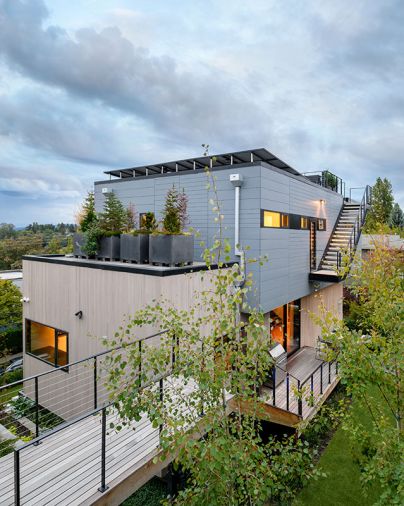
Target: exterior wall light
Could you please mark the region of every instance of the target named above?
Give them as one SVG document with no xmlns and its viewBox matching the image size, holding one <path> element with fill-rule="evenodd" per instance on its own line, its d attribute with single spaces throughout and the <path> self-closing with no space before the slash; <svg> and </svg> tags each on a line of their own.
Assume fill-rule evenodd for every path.
<svg viewBox="0 0 404 506">
<path fill-rule="evenodd" d="M 319 203 L 320 201 L 320 205 L 324 205 L 326 202 L 326 200 L 322 199 L 320 199 Z"/>
</svg>

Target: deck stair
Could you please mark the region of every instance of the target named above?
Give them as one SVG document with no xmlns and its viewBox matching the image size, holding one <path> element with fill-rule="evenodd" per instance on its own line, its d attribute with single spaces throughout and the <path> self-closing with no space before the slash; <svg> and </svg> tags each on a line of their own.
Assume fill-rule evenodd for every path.
<svg viewBox="0 0 404 506">
<path fill-rule="evenodd" d="M 359 203 L 351 200 L 344 202 L 329 240 L 317 269 L 309 273 L 309 280 L 340 281 L 342 276 L 338 272 L 342 264 L 342 259 L 345 254 L 352 260 L 356 249 L 367 214 L 371 204 L 371 188 L 367 185 L 362 199 Z"/>
</svg>

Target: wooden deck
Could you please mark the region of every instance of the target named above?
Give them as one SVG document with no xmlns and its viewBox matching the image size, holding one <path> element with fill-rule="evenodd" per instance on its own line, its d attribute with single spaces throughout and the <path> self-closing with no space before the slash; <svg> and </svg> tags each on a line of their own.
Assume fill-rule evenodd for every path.
<svg viewBox="0 0 404 506">
<path fill-rule="evenodd" d="M 22 505 L 36 505 L 71 506 L 89 504 L 118 504 L 130 494 L 163 468 L 170 461 L 154 463 L 153 459 L 159 452 L 159 429 L 154 428 L 146 416 L 119 431 L 109 428 L 111 422 L 118 422 L 118 414 L 111 410 L 107 415 L 106 458 L 106 483 L 110 488 L 104 493 L 97 491 L 101 484 L 101 442 L 102 434 L 101 413 L 93 414 L 59 431 L 44 438 L 39 445 L 26 447 L 20 450 L 20 489 Z M 289 388 L 289 407 L 287 399 L 287 381 L 280 382 L 275 391 L 275 397 L 272 389 L 264 388 L 262 392 L 263 405 L 267 408 L 268 418 L 273 421 L 284 425 L 295 426 L 303 420 L 308 420 L 332 391 L 338 381 L 336 363 L 330 365 L 316 358 L 314 348 L 302 348 L 288 361 L 287 368 L 290 375 Z M 14 455 L 10 454 L 0 459 L 0 506 L 14 505 Z M 302 405 L 301 416 L 296 394 L 298 381 L 303 385 Z M 228 394 L 229 413 L 235 407 L 231 404 L 238 401 Z M 185 390 L 190 392 L 197 386 L 189 381 Z M 167 377 L 168 388 L 176 386 L 169 377 Z M 171 402 L 176 404 L 176 396 L 171 396 Z"/>
<path fill-rule="evenodd" d="M 96 492 L 101 483 L 101 415 L 99 414 L 81 421 L 74 425 L 45 439 L 37 446 L 33 446 L 21 451 L 20 463 L 21 473 L 21 505 L 81 505 Z M 119 432 L 110 429 L 106 441 L 106 473 L 108 482 L 113 480 L 130 469 L 143 466 L 145 456 L 148 462 L 156 454 L 159 442 L 159 430 L 153 428 L 148 419 L 144 418 Z M 0 505 L 14 505 L 14 482 L 13 453 L 0 459 L 0 484 L 1 494 Z M 107 416 L 107 424 L 117 420 L 117 415 L 112 413 Z"/>
<path fill-rule="evenodd" d="M 273 389 L 263 387 L 261 392 L 263 401 L 269 406 L 292 413 L 299 416 L 303 420 L 310 418 L 318 409 L 322 403 L 330 394 L 335 387 L 339 380 L 337 372 L 337 364 L 325 362 L 317 358 L 315 349 L 310 347 L 304 347 L 295 353 L 287 362 L 286 371 L 290 374 L 289 379 L 289 403 L 288 400 L 288 387 L 286 379 L 279 384 L 275 390 L 275 400 Z M 302 386 L 302 394 L 301 392 L 302 405 L 301 416 L 299 413 L 298 396 L 298 381 Z"/>
</svg>

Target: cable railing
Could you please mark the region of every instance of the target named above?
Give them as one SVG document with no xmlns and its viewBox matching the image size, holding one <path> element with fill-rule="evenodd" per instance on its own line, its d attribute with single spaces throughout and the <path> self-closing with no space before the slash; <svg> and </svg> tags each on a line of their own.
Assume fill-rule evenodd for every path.
<svg viewBox="0 0 404 506">
<path fill-rule="evenodd" d="M 166 410 L 178 413 L 178 393 L 190 395 L 191 402 L 182 406 L 180 415 L 184 430 L 194 426 L 196 420 L 204 416 L 205 406 L 192 402 L 192 394 L 198 390 L 198 384 L 174 374 L 179 346 L 178 339 L 173 334 L 171 350 L 167 355 L 167 369 L 164 373 L 154 377 L 145 376 L 141 366 L 146 344 L 153 338 L 160 338 L 168 332 L 163 331 L 62 366 L 72 374 L 77 366 L 82 367 L 76 376 L 78 391 L 72 388 L 70 400 L 79 403 L 70 408 L 68 416 L 54 427 L 41 431 L 40 417 L 45 409 L 42 405 L 42 387 L 46 387 L 51 392 L 64 391 L 66 385 L 58 379 L 60 375 L 68 376 L 61 369 L 38 374 L 13 383 L 13 387 L 22 385 L 28 395 L 27 382 L 31 383 L 31 392 L 34 402 L 34 426 L 32 434 L 33 438 L 14 448 L 13 453 L 0 460 L 0 466 L 10 463 L 13 472 L 0 478 L 0 486 L 4 494 L 4 504 L 29 504 L 34 501 L 59 504 L 64 490 L 69 504 L 76 504 L 74 497 L 81 499 L 106 490 L 109 484 L 122 473 L 153 458 L 159 450 L 162 432 L 165 427 L 162 422 L 156 427 L 145 413 L 138 422 L 132 421 L 121 429 L 115 428 L 122 423 L 114 399 L 109 397 L 100 370 L 104 367 L 102 361 L 112 353 L 136 345 L 139 360 L 138 381 L 135 385 L 136 392 L 150 387 L 158 403 Z M 310 383 L 312 398 L 318 390 L 322 393 L 327 380 L 324 376 L 327 364 L 323 362 L 303 381 L 279 365 L 275 366 L 273 373 L 273 406 L 281 406 L 278 401 L 282 390 L 286 400 L 284 409 L 302 416 L 310 405 L 310 401 L 304 398 L 306 386 Z M 329 363 L 328 385 L 339 371 Z M 276 370 L 285 373 L 285 381 L 276 387 Z M 78 393 L 83 390 L 83 385 L 87 386 L 85 402 L 79 402 Z M 66 404 L 65 397 L 52 406 L 58 411 Z M 45 383 L 43 378 L 52 378 L 51 382 Z M 10 385 L 0 388 L 4 392 Z"/>
<path fill-rule="evenodd" d="M 346 191 L 346 184 L 342 179 L 331 172 L 327 170 L 322 171 L 316 171 L 306 172 L 301 175 L 306 177 L 311 181 L 323 187 L 333 191 L 340 194 L 345 197 Z"/>
<path fill-rule="evenodd" d="M 105 380 L 104 360 L 114 352 L 137 345 L 140 365 L 142 360 L 143 349 L 146 343 L 162 337 L 168 331 L 161 331 L 129 343 L 96 353 L 90 356 L 50 370 L 18 380 L 0 387 L 0 423 L 7 432 L 8 441 L 21 439 L 36 438 L 69 420 L 103 406 L 107 404 L 109 396 Z M 0 444 L 0 450 L 7 445 L 7 441 L 2 440 Z M 175 362 L 175 351 L 173 346 L 171 360 Z M 139 366 L 139 375 L 141 375 L 141 366 Z"/>
<path fill-rule="evenodd" d="M 304 414 L 304 411 L 314 406 L 316 400 L 315 395 L 322 396 L 325 390 L 335 379 L 338 375 L 338 364 L 336 360 L 328 362 L 321 360 L 321 362 L 304 380 L 300 379 L 279 365 L 275 365 L 272 370 L 272 386 L 271 390 L 272 396 L 271 402 L 273 406 L 297 414 L 302 418 Z M 277 385 L 276 380 L 277 370 L 284 374 L 284 380 Z M 308 397 L 306 394 L 308 389 Z"/>
<path fill-rule="evenodd" d="M 357 216 L 354 223 L 346 245 L 344 251 L 339 250 L 337 253 L 337 270 L 341 270 L 343 256 L 346 255 L 350 264 L 353 259 L 359 239 L 360 239 L 361 231 L 366 219 L 367 213 L 371 204 L 371 200 L 372 196 L 371 187 L 367 185 L 363 194 L 359 207 Z"/>
</svg>

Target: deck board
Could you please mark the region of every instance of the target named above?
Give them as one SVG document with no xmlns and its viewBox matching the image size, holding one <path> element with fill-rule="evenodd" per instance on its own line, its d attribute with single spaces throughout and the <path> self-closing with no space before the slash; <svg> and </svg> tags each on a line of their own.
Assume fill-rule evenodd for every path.
<svg viewBox="0 0 404 506">
<path fill-rule="evenodd" d="M 100 414 L 90 416 L 46 438 L 37 446 L 32 446 L 20 451 L 21 483 L 21 504 L 32 506 L 71 506 L 83 504 L 89 504 L 102 495 L 97 490 L 100 485 L 101 473 L 101 431 Z M 135 472 L 143 466 L 155 456 L 159 443 L 159 430 L 153 427 L 149 419 L 144 415 L 139 422 L 135 422 L 119 431 L 108 429 L 106 441 L 106 474 L 107 484 L 112 482 L 117 483 L 129 472 Z M 303 382 L 317 369 L 321 361 L 316 358 L 314 348 L 301 348 L 288 362 L 287 367 L 290 377 L 289 411 L 298 414 L 298 402 L 292 388 L 297 386 L 297 379 Z M 0 458 L 0 473 L 1 505 L 10 506 L 14 504 L 14 477 L 13 454 Z M 282 381 L 276 388 L 274 402 L 272 389 L 262 388 L 262 398 L 266 403 L 279 409 L 286 410 L 286 382 Z M 328 381 L 328 363 L 323 368 L 323 393 L 328 395 L 337 379 L 336 365 L 332 363 L 330 381 Z M 320 402 L 323 396 L 320 395 L 320 369 L 313 375 L 313 392 L 316 402 Z M 171 402 L 175 404 L 177 396 L 175 383 L 178 379 L 167 378 L 166 388 L 171 389 Z M 302 418 L 306 419 L 312 416 L 316 409 L 304 398 Z M 117 421 L 117 413 L 110 409 L 107 418 L 107 428 L 111 421 Z M 192 392 L 197 386 L 191 380 L 184 388 L 183 392 Z M 233 396 L 227 393 L 227 401 L 231 400 Z M 193 413 L 196 408 L 192 408 L 189 413 Z M 310 390 L 310 382 L 306 383 Z"/>
</svg>

